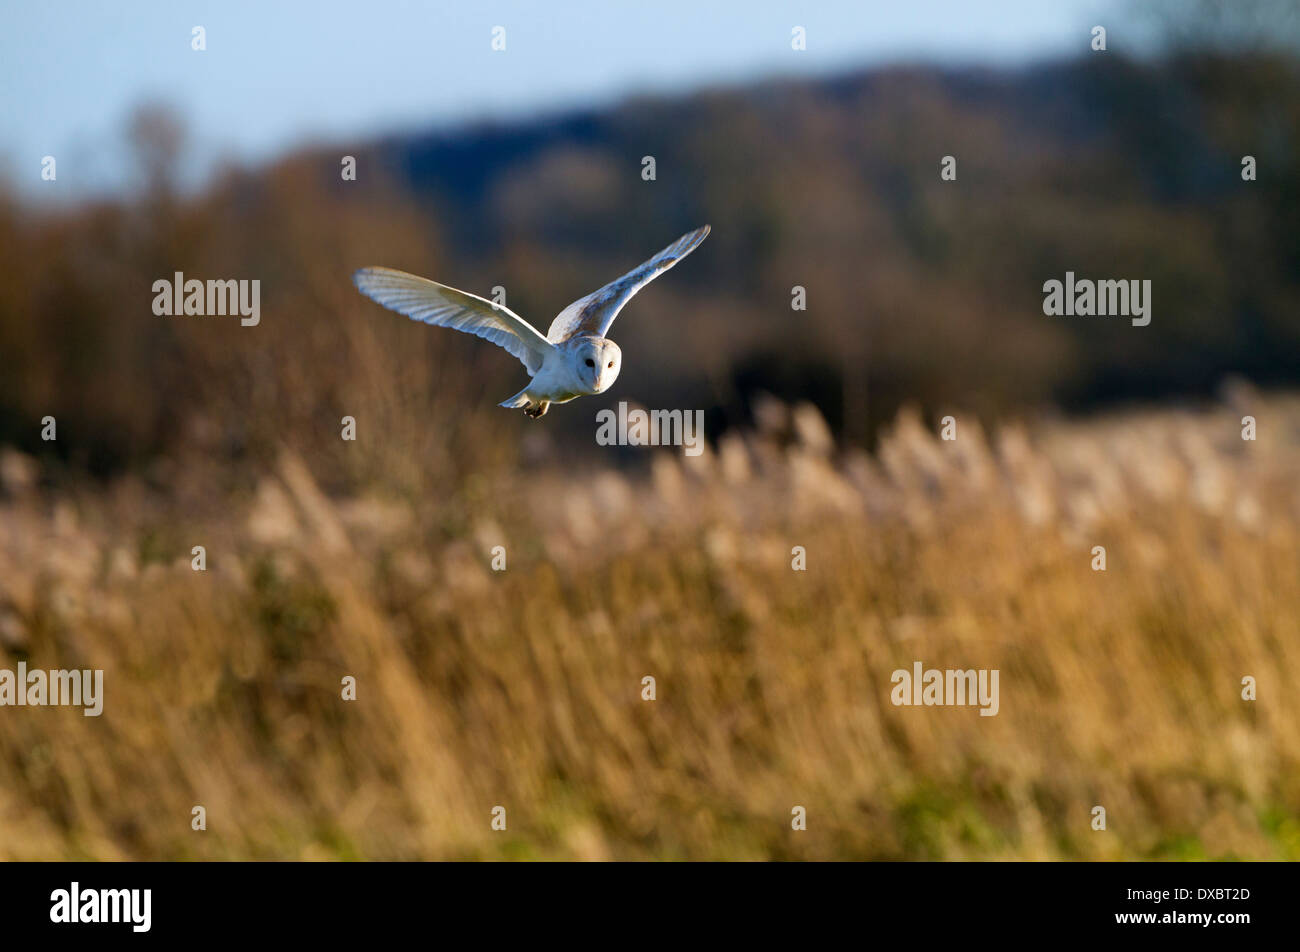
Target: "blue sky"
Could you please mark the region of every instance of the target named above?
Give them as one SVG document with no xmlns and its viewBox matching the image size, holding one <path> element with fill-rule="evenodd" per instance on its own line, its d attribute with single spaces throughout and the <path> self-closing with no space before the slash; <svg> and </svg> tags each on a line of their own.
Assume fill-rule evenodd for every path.
<svg viewBox="0 0 1300 952">
<path fill-rule="evenodd" d="M 1105 0 L 824 0 L 792 4 L 757 0 L 541 0 L 418 2 L 414 0 L 322 0 L 318 2 L 139 0 L 61 0 L 10 5 L 0 34 L 0 173 L 25 199 L 39 200 L 51 191 L 38 177 L 42 155 L 58 158 L 58 194 L 72 197 L 119 187 L 129 173 L 121 140 L 122 123 L 133 106 L 145 100 L 171 103 L 186 120 L 192 140 L 187 169 L 195 180 L 221 160 L 259 162 L 306 141 L 359 142 L 385 132 L 441 126 L 488 117 L 532 116 L 616 100 L 633 93 L 672 92 L 781 74 L 812 75 L 901 61 L 1011 65 L 1087 50 L 1088 31 L 1113 5 Z M 791 28 L 806 27 L 808 51 L 791 50 Z M 191 50 L 191 28 L 206 28 L 207 51 Z M 491 51 L 491 30 L 506 27 L 506 52 Z"/>
</svg>

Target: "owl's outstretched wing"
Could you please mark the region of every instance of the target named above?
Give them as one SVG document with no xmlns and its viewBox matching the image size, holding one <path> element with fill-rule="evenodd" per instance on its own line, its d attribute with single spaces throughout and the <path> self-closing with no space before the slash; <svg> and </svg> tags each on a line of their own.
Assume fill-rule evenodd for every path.
<svg viewBox="0 0 1300 952">
<path fill-rule="evenodd" d="M 387 308 L 430 325 L 447 327 L 475 335 L 498 345 L 522 361 L 530 374 L 536 374 L 553 345 L 526 321 L 505 307 L 479 297 L 402 271 L 381 267 L 359 269 L 352 278 L 359 291 Z"/>
<path fill-rule="evenodd" d="M 635 293 L 660 274 L 669 269 L 697 247 L 710 232 L 710 226 L 706 225 L 685 235 L 633 270 L 611 283 L 570 305 L 555 318 L 548 331 L 547 338 L 553 345 L 582 334 L 588 334 L 600 337 L 605 336 L 620 310 Z"/>
</svg>

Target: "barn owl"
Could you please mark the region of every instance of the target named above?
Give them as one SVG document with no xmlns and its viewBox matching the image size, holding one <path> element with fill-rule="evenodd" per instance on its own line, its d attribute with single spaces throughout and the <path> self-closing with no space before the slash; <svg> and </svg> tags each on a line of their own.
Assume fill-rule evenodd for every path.
<svg viewBox="0 0 1300 952">
<path fill-rule="evenodd" d="M 521 409 L 534 420 L 544 415 L 552 403 L 566 403 L 582 395 L 599 394 L 612 386 L 621 369 L 621 350 L 605 336 L 621 309 L 638 290 L 693 251 L 710 232 L 708 224 L 687 234 L 617 280 L 567 306 L 552 322 L 546 336 L 505 306 L 406 272 L 380 267 L 363 268 L 352 276 L 359 291 L 383 306 L 430 325 L 454 328 L 495 343 L 522 361 L 531 378 L 529 385 L 498 405 Z"/>
</svg>

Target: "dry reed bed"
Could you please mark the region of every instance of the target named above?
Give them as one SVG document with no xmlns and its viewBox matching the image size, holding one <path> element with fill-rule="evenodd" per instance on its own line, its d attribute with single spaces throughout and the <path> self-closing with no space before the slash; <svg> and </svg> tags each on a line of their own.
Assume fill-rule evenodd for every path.
<svg viewBox="0 0 1300 952">
<path fill-rule="evenodd" d="M 904 413 L 873 455 L 837 452 L 815 409 L 765 405 L 760 433 L 730 436 L 698 459 L 657 450 L 647 479 L 608 470 L 507 476 L 441 501 L 327 497 L 303 460 L 288 453 L 251 494 L 222 500 L 224 516 L 188 525 L 135 484 L 55 497 L 31 487 L 30 464 L 9 453 L 0 464 L 0 643 L 5 665 L 105 668 L 105 715 L 69 709 L 0 708 L 0 858 L 126 858 L 1300 858 L 1300 639 L 1300 401 L 1248 396 L 1249 405 L 1006 427 L 986 438 L 975 421 L 958 417 L 958 440 L 941 443 L 916 414 Z M 890 673 L 917 660 L 929 666 L 1000 669 L 1000 713 L 890 705 Z M 1258 417 L 1260 439 L 1240 440 L 1242 413 Z M 207 546 L 208 572 L 190 571 L 192 544 Z M 808 831 L 790 831 L 793 805 L 808 808 Z M 190 830 L 192 805 L 207 807 L 208 831 Z M 342 676 L 358 678 L 358 701 L 340 700 Z M 1091 571 L 1092 545 L 1107 547 L 1108 571 Z M 1242 676 L 1257 678 L 1259 701 L 1240 699 Z M 1106 806 L 1109 830 L 1092 831 L 1089 810 Z M 490 571 L 492 546 L 506 546 L 507 571 Z M 508 831 L 492 832 L 489 813 L 507 807 Z M 791 547 L 807 549 L 807 571 L 791 571 Z M 657 678 L 657 701 L 640 700 L 643 676 Z"/>
</svg>

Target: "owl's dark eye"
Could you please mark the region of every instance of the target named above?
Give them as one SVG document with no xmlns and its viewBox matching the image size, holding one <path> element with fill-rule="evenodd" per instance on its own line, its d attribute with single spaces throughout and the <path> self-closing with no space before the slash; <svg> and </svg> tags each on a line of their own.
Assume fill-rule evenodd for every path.
<svg viewBox="0 0 1300 952">
<path fill-rule="evenodd" d="M 610 361 L 608 365 L 606 365 L 610 368 L 612 368 L 614 365 L 613 361 Z"/>
<path fill-rule="evenodd" d="M 594 361 L 591 359 L 587 359 L 585 362 L 587 367 L 594 367 Z"/>
</svg>

